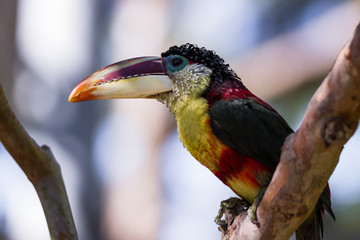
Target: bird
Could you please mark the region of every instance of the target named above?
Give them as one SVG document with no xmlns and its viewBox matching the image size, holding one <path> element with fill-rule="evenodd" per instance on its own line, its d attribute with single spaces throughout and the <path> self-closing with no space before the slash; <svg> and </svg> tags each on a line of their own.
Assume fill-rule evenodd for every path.
<svg viewBox="0 0 360 240">
<path fill-rule="evenodd" d="M 196 160 L 206 167 L 219 179 L 243 200 L 249 203 L 252 214 L 252 220 L 256 223 L 256 209 L 265 191 L 280 160 L 281 148 L 287 136 L 294 132 L 281 115 L 271 106 L 248 90 L 235 72 L 216 52 L 193 44 L 188 43 L 178 46 L 172 46 L 159 57 L 141 57 L 124 60 L 105 67 L 87 77 L 74 88 L 69 97 L 69 102 L 75 102 L 102 99 L 131 98 L 146 98 L 155 99 L 165 104 L 170 110 L 176 119 L 178 135 L 183 144 Z M 314 210 L 296 232 L 296 239 L 301 240 L 310 239 L 320 240 L 323 236 L 323 226 L 324 208 L 335 221 L 334 213 L 331 208 L 330 190 L 328 185 L 322 193 Z"/>
</svg>

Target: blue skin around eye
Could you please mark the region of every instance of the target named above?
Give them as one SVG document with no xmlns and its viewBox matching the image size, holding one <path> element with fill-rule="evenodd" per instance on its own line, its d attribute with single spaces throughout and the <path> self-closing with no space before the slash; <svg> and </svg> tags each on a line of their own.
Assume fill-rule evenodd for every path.
<svg viewBox="0 0 360 240">
<path fill-rule="evenodd" d="M 165 58 L 166 62 L 166 67 L 168 71 L 173 73 L 174 72 L 179 71 L 183 69 L 188 65 L 188 61 L 185 57 L 178 55 L 172 55 Z M 173 66 L 173 64 L 172 63 L 175 58 L 179 58 L 183 61 L 182 62 L 179 66 Z"/>
</svg>

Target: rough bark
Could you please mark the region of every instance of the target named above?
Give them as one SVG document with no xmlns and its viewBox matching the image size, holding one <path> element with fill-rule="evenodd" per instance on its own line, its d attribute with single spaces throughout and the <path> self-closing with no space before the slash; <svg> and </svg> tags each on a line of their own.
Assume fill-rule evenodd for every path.
<svg viewBox="0 0 360 240">
<path fill-rule="evenodd" d="M 356 29 L 351 39 L 340 52 L 330 72 L 316 92 L 310 102 L 303 121 L 299 129 L 288 137 L 285 142 L 282 151 L 281 159 L 270 184 L 258 208 L 257 212 L 259 227 L 251 223 L 245 210 L 236 218 L 223 236 L 223 240 L 246 239 L 288 239 L 314 209 L 316 202 L 327 183 L 338 162 L 340 154 L 344 145 L 355 132 L 360 118 L 360 23 Z"/>
<path fill-rule="evenodd" d="M 17 119 L 15 115 L 10 108 L 0 84 L 0 140 L 4 146 L 24 172 L 35 188 L 42 204 L 45 214 L 50 233 L 51 239 L 62 240 L 69 240 L 78 239 L 71 211 L 59 165 L 53 155 L 49 147 L 45 145 L 39 146 L 28 134 Z"/>
</svg>

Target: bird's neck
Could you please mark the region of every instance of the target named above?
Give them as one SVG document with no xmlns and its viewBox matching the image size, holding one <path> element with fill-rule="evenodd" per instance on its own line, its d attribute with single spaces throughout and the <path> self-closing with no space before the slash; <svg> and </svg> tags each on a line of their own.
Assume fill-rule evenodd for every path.
<svg viewBox="0 0 360 240">
<path fill-rule="evenodd" d="M 245 87 L 240 79 L 231 79 L 227 81 L 212 81 L 208 89 L 204 92 L 202 96 L 207 99 L 210 109 L 214 102 L 221 100 L 225 100 L 246 99 L 250 99 L 259 103 L 264 106 L 266 106 L 272 109 L 272 107 L 259 98 L 251 92 Z"/>
</svg>

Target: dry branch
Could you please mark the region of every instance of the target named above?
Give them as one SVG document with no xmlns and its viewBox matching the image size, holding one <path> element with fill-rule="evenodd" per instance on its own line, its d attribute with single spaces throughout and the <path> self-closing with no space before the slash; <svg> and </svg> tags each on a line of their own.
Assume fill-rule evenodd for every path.
<svg viewBox="0 0 360 240">
<path fill-rule="evenodd" d="M 359 23 L 352 38 L 340 52 L 331 71 L 325 79 L 312 98 L 300 128 L 286 139 L 282 151 L 281 160 L 275 172 L 272 180 L 257 210 L 258 219 L 260 224 L 259 228 L 250 222 L 246 212 L 242 212 L 234 221 L 223 238 L 227 240 L 244 239 L 289 239 L 292 234 L 311 213 L 321 193 L 325 187 L 330 176 L 338 163 L 339 157 L 344 145 L 355 132 L 360 118 L 360 25 Z"/>
<path fill-rule="evenodd" d="M 0 140 L 4 146 L 24 172 L 35 188 L 42 204 L 45 214 L 50 233 L 51 239 L 62 240 L 69 240 L 78 239 L 63 180 L 61 173 L 60 167 L 48 146 L 44 145 L 40 147 L 28 134 L 19 122 L 10 108 L 0 84 Z"/>
</svg>

